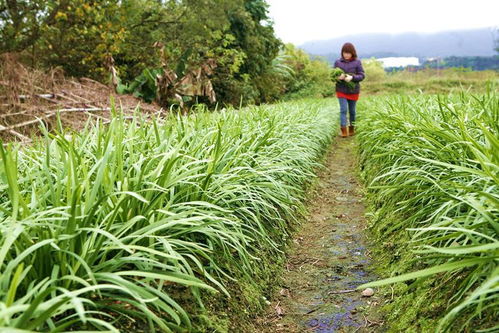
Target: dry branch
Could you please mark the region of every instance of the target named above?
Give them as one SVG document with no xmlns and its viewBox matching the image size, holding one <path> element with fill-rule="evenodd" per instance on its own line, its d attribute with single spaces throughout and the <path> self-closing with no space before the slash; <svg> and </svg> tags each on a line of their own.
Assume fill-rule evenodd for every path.
<svg viewBox="0 0 499 333">
<path fill-rule="evenodd" d="M 18 98 L 21 99 L 28 99 L 33 97 L 37 97 L 47 99 L 51 99 L 55 98 L 55 94 L 33 94 L 29 95 L 25 94 L 23 95 L 19 95 Z M 6 98 L 6 96 L 3 97 Z"/>
<path fill-rule="evenodd" d="M 8 127 L 4 127 L 0 128 L 0 132 L 5 131 L 9 131 L 13 129 L 22 127 L 30 125 L 41 121 L 49 118 L 55 116 L 55 112 L 54 114 L 49 114 L 44 116 L 38 117 L 36 119 L 23 122 L 12 125 Z"/>
<path fill-rule="evenodd" d="M 29 111 L 25 110 L 23 111 L 12 113 L 8 113 L 0 114 L 0 118 L 4 118 L 12 116 L 21 115 L 23 115 L 27 113 Z"/>
<path fill-rule="evenodd" d="M 28 143 L 32 141 L 31 139 L 24 135 L 12 129 L 4 127 L 5 126 L 0 125 L 0 131 L 6 131 L 15 136 L 21 139 L 23 142 Z"/>
<path fill-rule="evenodd" d="M 52 111 L 48 111 L 51 113 L 55 112 L 62 112 L 60 113 L 67 112 L 94 112 L 105 111 L 109 111 L 112 109 L 108 107 L 104 108 L 92 107 L 90 108 L 71 108 L 61 109 Z"/>
</svg>

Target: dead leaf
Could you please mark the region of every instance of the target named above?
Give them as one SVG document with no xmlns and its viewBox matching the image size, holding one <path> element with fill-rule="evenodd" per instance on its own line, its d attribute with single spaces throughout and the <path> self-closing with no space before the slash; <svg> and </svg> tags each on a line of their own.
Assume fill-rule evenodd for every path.
<svg viewBox="0 0 499 333">
<path fill-rule="evenodd" d="M 288 289 L 284 288 L 280 290 L 279 294 L 282 296 L 286 297 L 290 297 L 290 291 Z"/>
<path fill-rule="evenodd" d="M 280 317 L 284 315 L 284 311 L 280 305 L 280 303 L 279 301 L 275 307 L 276 315 Z"/>
</svg>

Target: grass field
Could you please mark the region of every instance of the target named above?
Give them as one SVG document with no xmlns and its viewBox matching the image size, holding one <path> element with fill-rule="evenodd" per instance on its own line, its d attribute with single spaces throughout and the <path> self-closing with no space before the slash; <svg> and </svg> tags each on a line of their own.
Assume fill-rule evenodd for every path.
<svg viewBox="0 0 499 333">
<path fill-rule="evenodd" d="M 115 109 L 111 124 L 89 124 L 80 133 L 61 128 L 55 133 L 46 133 L 30 146 L 9 145 L 0 149 L 0 329 L 61 332 L 69 330 L 146 331 L 192 331 L 212 329 L 229 331 L 238 325 L 235 320 L 249 320 L 266 307 L 262 292 L 271 288 L 297 221 L 307 212 L 303 202 L 306 190 L 338 130 L 337 100 L 333 99 L 311 99 L 238 110 L 208 111 L 202 108 L 186 117 L 171 114 L 168 118 L 145 122 L 138 111 L 134 120 L 127 120 Z M 388 331 L 448 331 L 495 330 L 499 309 L 499 103 L 497 91 L 488 74 L 478 73 L 474 80 L 485 82 L 479 95 L 466 90 L 447 95 L 428 95 L 420 92 L 363 97 L 359 103 L 358 141 L 360 170 L 367 186 L 372 215 L 370 231 L 373 235 L 381 280 L 370 284 L 373 288 L 390 284 L 398 294 L 384 305 Z M 457 90 L 455 83 L 422 77 L 393 88 L 405 90 L 423 80 L 443 89 Z M 234 307 L 242 313 L 229 316 Z"/>
<path fill-rule="evenodd" d="M 366 95 L 393 94 L 401 95 L 420 94 L 441 94 L 458 93 L 463 90 L 469 93 L 480 93 L 487 90 L 487 87 L 492 84 L 496 86 L 499 84 L 499 72 L 490 70 L 486 71 L 471 71 L 464 69 L 451 68 L 442 70 L 430 69 L 426 69 L 415 72 L 403 71 L 391 73 L 367 72 L 367 76 L 365 81 L 362 85 L 362 90 Z"/>
<path fill-rule="evenodd" d="M 438 324 L 437 331 L 472 331 L 479 328 L 485 331 L 498 329 L 496 320 L 499 315 L 499 160 L 499 101 L 497 92 L 473 95 L 464 92 L 447 96 L 395 96 L 371 98 L 362 105 L 364 114 L 358 135 L 362 173 L 369 187 L 374 211 L 372 229 L 378 240 L 378 254 L 385 257 L 384 275 L 395 275 L 384 281 L 371 283 L 370 286 L 399 283 L 400 292 L 408 297 L 398 297 L 394 303 L 387 306 L 394 331 L 406 329 L 412 324 L 413 329 L 425 331 Z"/>
<path fill-rule="evenodd" d="M 170 116 L 166 121 L 144 122 L 139 117 L 128 123 L 117 113 L 109 126 L 96 125 L 78 133 L 47 134 L 31 147 L 23 148 L 16 147 L 1 148 L 0 183 L 0 327 L 55 332 L 73 328 L 85 330 L 112 330 L 147 327 L 146 331 L 190 330 L 193 314 L 185 311 L 182 302 L 190 298 L 202 309 L 202 295 L 209 293 L 231 294 L 226 285 L 238 277 L 252 278 L 252 272 L 258 270 L 263 252 L 279 257 L 294 222 L 303 210 L 301 203 L 305 186 L 314 176 L 313 169 L 328 147 L 335 127 L 335 120 L 330 110 L 331 101 L 320 100 L 251 108 L 240 111 L 226 110 L 214 113 L 200 111 L 189 117 Z"/>
</svg>

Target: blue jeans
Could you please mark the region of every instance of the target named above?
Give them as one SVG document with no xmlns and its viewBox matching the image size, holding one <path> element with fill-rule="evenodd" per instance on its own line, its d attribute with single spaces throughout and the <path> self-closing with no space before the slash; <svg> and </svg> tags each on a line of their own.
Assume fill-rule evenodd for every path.
<svg viewBox="0 0 499 333">
<path fill-rule="evenodd" d="M 340 106 L 340 123 L 341 127 L 343 127 L 347 126 L 347 107 L 349 112 L 350 118 L 350 125 L 354 126 L 356 115 L 356 103 L 357 101 L 352 100 L 348 100 L 345 98 L 338 98 Z"/>
</svg>

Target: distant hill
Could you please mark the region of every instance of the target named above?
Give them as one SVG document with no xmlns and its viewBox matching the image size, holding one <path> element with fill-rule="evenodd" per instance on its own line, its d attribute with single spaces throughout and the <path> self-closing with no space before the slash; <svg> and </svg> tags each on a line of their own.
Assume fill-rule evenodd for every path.
<svg viewBox="0 0 499 333">
<path fill-rule="evenodd" d="M 307 42 L 299 47 L 311 54 L 325 56 L 329 59 L 338 58 L 341 47 L 345 42 L 351 42 L 356 46 L 358 54 L 362 58 L 377 57 L 416 57 L 420 58 L 435 57 L 462 56 L 492 56 L 496 54 L 494 50 L 494 32 L 494 28 L 480 28 L 482 29 L 448 31 L 435 33 L 406 33 L 396 34 L 380 33 L 349 35 L 333 39 Z"/>
</svg>

